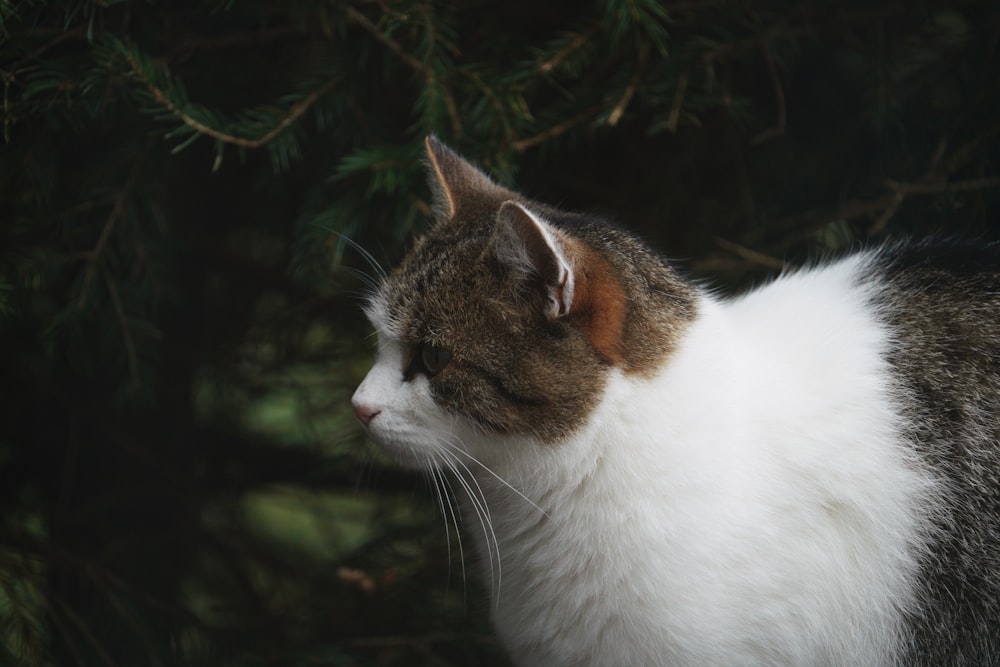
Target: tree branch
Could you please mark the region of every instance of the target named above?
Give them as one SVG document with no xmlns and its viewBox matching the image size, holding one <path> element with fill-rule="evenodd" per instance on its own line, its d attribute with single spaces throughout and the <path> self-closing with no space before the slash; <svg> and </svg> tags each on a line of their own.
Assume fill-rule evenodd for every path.
<svg viewBox="0 0 1000 667">
<path fill-rule="evenodd" d="M 621 99 L 616 105 L 609 116 L 607 124 L 611 126 L 617 125 L 635 94 L 644 72 L 646 63 L 648 59 L 650 48 L 648 44 L 643 46 L 640 52 L 634 75 L 627 86 Z"/>
<path fill-rule="evenodd" d="M 339 83 L 341 77 L 335 77 L 290 107 L 286 115 L 279 120 L 270 130 L 261 136 L 253 139 L 231 135 L 211 127 L 190 116 L 177 106 L 146 75 L 141 66 L 130 54 L 126 54 L 126 59 L 134 73 L 144 85 L 156 101 L 177 117 L 186 125 L 199 133 L 229 144 L 251 149 L 260 148 L 273 140 L 297 120 L 316 102 Z"/>
<path fill-rule="evenodd" d="M 138 362 L 135 343 L 131 332 L 121 298 L 112 276 L 105 272 L 105 278 L 111 299 L 121 332 L 126 353 L 126 357 L 130 375 L 134 384 L 138 386 Z"/>
<path fill-rule="evenodd" d="M 521 152 L 540 144 L 552 138 L 562 134 L 592 117 L 602 108 L 601 105 L 595 105 L 580 113 L 537 134 L 527 138 L 512 142 L 512 148 L 517 151 Z"/>
<path fill-rule="evenodd" d="M 890 202 L 879 217 L 868 229 L 869 236 L 881 232 L 898 210 L 905 198 L 909 196 L 914 196 L 988 189 L 1000 187 L 1000 177 L 986 177 L 955 182 L 927 182 L 907 183 L 887 180 L 886 184 L 893 192 Z"/>
<path fill-rule="evenodd" d="M 361 27 L 391 51 L 405 64 L 416 72 L 421 73 L 425 72 L 425 64 L 405 51 L 401 45 L 383 32 L 365 15 L 353 7 L 347 5 L 345 12 L 349 20 Z"/>
<path fill-rule="evenodd" d="M 128 199 L 137 182 L 148 148 L 148 143 L 136 160 L 126 181 L 122 188 L 115 197 L 112 209 L 105 222 L 92 250 L 84 254 L 85 259 L 89 262 L 81 286 L 76 306 L 81 310 L 85 307 L 90 287 L 93 282 L 98 265 L 106 248 L 112 232 L 115 226 L 124 215 Z"/>
<path fill-rule="evenodd" d="M 544 74 L 549 74 L 574 52 L 581 48 L 589 42 L 597 31 L 603 27 L 603 23 L 599 22 L 590 27 L 586 32 L 575 35 L 573 39 L 565 46 L 544 62 L 539 67 L 539 71 Z"/>
<path fill-rule="evenodd" d="M 740 245 L 720 237 L 714 238 L 714 242 L 720 247 L 735 254 L 744 259 L 758 265 L 773 269 L 783 270 L 789 267 L 788 263 L 782 260 Z"/>
<path fill-rule="evenodd" d="M 770 42 L 765 40 L 762 45 L 763 52 L 777 107 L 777 117 L 775 126 L 759 133 L 751 140 L 751 144 L 759 144 L 774 137 L 783 135 L 785 131 L 787 110 L 784 92 L 771 51 Z"/>
</svg>

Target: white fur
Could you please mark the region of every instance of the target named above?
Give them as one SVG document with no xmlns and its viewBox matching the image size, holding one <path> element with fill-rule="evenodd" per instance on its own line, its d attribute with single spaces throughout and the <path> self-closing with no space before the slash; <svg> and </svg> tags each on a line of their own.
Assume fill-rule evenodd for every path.
<svg viewBox="0 0 1000 667">
<path fill-rule="evenodd" d="M 866 292 L 876 286 L 856 286 L 854 277 L 864 255 L 818 270 L 790 275 L 730 303 L 703 297 L 699 315 L 666 366 L 651 380 L 611 374 L 602 402 L 584 430 L 557 446 L 485 437 L 435 407 L 424 378 L 401 382 L 398 345 L 385 338 L 376 364 L 354 399 L 378 405 L 382 412 L 371 424 L 372 438 L 411 461 L 442 460 L 443 442 L 458 443 L 493 472 L 466 460 L 471 489 L 486 498 L 495 534 L 479 529 L 473 500 L 466 499 L 467 523 L 484 554 L 499 554 L 502 578 L 494 593 L 496 631 L 518 665 L 891 665 L 899 658 L 902 616 L 916 604 L 913 580 L 923 538 L 922 521 L 935 500 L 935 483 L 896 434 L 900 411 L 882 355 L 891 342 L 869 308 Z"/>
</svg>

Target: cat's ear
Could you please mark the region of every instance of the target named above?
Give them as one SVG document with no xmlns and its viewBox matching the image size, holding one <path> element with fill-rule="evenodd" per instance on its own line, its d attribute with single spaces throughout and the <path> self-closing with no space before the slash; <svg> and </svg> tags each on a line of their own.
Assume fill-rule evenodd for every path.
<svg viewBox="0 0 1000 667">
<path fill-rule="evenodd" d="M 498 230 L 494 251 L 498 259 L 520 275 L 522 279 L 535 281 L 546 299 L 546 315 L 553 319 L 569 314 L 572 306 L 575 282 L 573 267 L 564 236 L 521 204 L 513 200 L 502 203 L 498 213 Z"/>
<path fill-rule="evenodd" d="M 425 140 L 428 165 L 428 177 L 433 197 L 433 210 L 438 220 L 449 220 L 454 218 L 459 210 L 478 207 L 485 202 L 490 202 L 494 208 L 507 190 L 496 184 L 484 173 L 475 167 L 445 145 L 431 134 Z"/>
</svg>

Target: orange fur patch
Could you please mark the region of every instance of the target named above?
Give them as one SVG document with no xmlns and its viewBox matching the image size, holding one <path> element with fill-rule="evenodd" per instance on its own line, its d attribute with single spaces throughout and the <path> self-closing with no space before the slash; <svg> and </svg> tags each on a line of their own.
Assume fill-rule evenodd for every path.
<svg viewBox="0 0 1000 667">
<path fill-rule="evenodd" d="M 621 367 L 627 371 L 622 350 L 623 336 L 626 312 L 626 299 L 624 291 L 611 266 L 600 255 L 581 244 L 574 244 L 573 261 L 575 269 L 575 283 L 573 301 L 569 315 L 578 321 L 588 340 L 600 357 L 609 364 Z"/>
</svg>

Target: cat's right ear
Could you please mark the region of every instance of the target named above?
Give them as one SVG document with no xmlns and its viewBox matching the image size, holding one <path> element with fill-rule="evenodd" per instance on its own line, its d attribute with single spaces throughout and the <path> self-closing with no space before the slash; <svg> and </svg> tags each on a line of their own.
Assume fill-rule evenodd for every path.
<svg viewBox="0 0 1000 667">
<path fill-rule="evenodd" d="M 461 209 L 469 209 L 485 200 L 494 201 L 504 193 L 504 189 L 496 184 L 484 173 L 465 160 L 432 135 L 425 138 L 428 166 L 428 179 L 432 192 L 434 213 L 438 221 L 452 220 Z"/>
<path fill-rule="evenodd" d="M 501 206 L 497 215 L 498 230 L 494 248 L 497 258 L 526 281 L 532 281 L 539 287 L 546 302 L 545 308 L 547 317 L 554 319 L 569 314 L 573 304 L 575 285 L 575 277 L 567 241 L 558 231 L 517 201 L 506 201 Z"/>
</svg>

